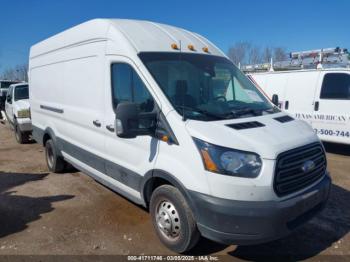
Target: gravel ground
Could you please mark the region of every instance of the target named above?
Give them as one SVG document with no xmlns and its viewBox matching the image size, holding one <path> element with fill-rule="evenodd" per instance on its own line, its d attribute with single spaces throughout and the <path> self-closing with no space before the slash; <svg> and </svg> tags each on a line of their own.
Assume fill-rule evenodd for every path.
<svg viewBox="0 0 350 262">
<path fill-rule="evenodd" d="M 0 124 L 0 255 L 18 254 L 23 255 L 143 255 L 172 254 L 158 240 L 153 230 L 148 212 L 143 208 L 132 203 L 79 172 L 60 174 L 48 173 L 42 147 L 35 143 L 20 145 L 16 143 L 13 133 L 6 125 Z M 330 199 L 324 211 L 287 238 L 262 245 L 250 246 L 226 246 L 214 243 L 208 240 L 201 240 L 200 244 L 189 254 L 194 255 L 224 255 L 218 257 L 224 259 L 233 258 L 245 260 L 257 260 L 265 256 L 282 256 L 291 260 L 311 259 L 315 260 L 337 260 L 350 259 L 350 176 L 350 148 L 344 146 L 326 145 L 329 168 L 333 182 Z"/>
</svg>

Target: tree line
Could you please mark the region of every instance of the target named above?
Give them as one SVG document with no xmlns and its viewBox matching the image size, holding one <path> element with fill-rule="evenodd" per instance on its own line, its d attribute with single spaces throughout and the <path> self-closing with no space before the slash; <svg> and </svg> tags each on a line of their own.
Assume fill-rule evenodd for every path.
<svg viewBox="0 0 350 262">
<path fill-rule="evenodd" d="M 20 64 L 13 67 L 6 68 L 0 75 L 0 79 L 7 80 L 26 81 L 27 83 L 28 79 L 28 64 Z"/>
<path fill-rule="evenodd" d="M 230 59 L 237 65 L 239 64 L 243 65 L 248 64 L 255 64 L 266 63 L 270 62 L 271 57 L 275 61 L 282 61 L 288 58 L 288 53 L 284 47 L 267 47 L 269 46 L 263 47 L 258 46 L 246 41 L 239 41 L 232 45 L 228 50 L 227 54 Z"/>
</svg>

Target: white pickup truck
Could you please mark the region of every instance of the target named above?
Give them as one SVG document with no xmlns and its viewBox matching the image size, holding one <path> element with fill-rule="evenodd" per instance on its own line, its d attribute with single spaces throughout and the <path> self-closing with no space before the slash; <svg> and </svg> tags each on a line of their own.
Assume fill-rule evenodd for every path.
<svg viewBox="0 0 350 262">
<path fill-rule="evenodd" d="M 7 95 L 5 105 L 5 112 L 7 119 L 9 123 L 13 128 L 17 142 L 21 144 L 28 142 L 32 129 L 30 113 L 29 94 L 28 83 L 21 83 L 19 84 L 14 84 L 10 86 Z"/>
<path fill-rule="evenodd" d="M 5 102 L 7 94 L 8 89 L 11 84 L 15 84 L 19 82 L 18 81 L 8 80 L 0 80 L 0 120 L 4 119 L 3 118 L 3 112 L 5 109 Z"/>
</svg>

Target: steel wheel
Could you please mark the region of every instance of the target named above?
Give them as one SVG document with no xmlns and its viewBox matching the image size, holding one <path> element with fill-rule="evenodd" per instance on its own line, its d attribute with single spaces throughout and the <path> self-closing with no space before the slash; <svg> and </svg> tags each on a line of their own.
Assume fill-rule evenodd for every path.
<svg viewBox="0 0 350 262">
<path fill-rule="evenodd" d="M 48 146 L 46 150 L 47 157 L 47 161 L 49 168 L 52 168 L 54 163 L 54 155 L 53 148 L 50 146 Z"/>
<path fill-rule="evenodd" d="M 166 200 L 160 202 L 156 209 L 156 214 L 155 214 L 157 225 L 159 229 L 159 230 L 164 236 L 166 238 L 171 241 L 176 240 L 179 236 L 181 230 L 181 226 L 179 214 L 175 207 L 170 201 Z"/>
</svg>

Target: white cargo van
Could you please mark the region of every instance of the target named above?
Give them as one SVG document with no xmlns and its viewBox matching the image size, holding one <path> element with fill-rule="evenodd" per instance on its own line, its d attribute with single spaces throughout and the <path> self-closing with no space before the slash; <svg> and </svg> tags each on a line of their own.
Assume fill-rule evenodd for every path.
<svg viewBox="0 0 350 262">
<path fill-rule="evenodd" d="M 145 21 L 98 19 L 81 24 L 33 46 L 30 51 L 29 81 L 33 131 L 33 138 L 46 147 L 46 158 L 49 170 L 62 173 L 67 162 L 136 203 L 149 208 L 154 227 L 161 241 L 168 247 L 177 252 L 183 252 L 193 247 L 201 236 L 223 243 L 252 244 L 269 241 L 285 236 L 322 209 L 328 197 L 330 179 L 326 167 L 326 156 L 322 145 L 310 126 L 304 122 L 290 117 L 275 107 L 217 47 L 200 35 L 172 26 Z"/>
<path fill-rule="evenodd" d="M 278 95 L 280 105 L 282 109 L 297 118 L 308 122 L 314 129 L 322 141 L 346 144 L 350 144 L 350 69 L 346 68 L 331 68 L 326 69 L 322 69 L 287 71 L 282 71 L 258 73 L 249 74 L 252 78 L 271 98 L 274 94 Z"/>
</svg>

